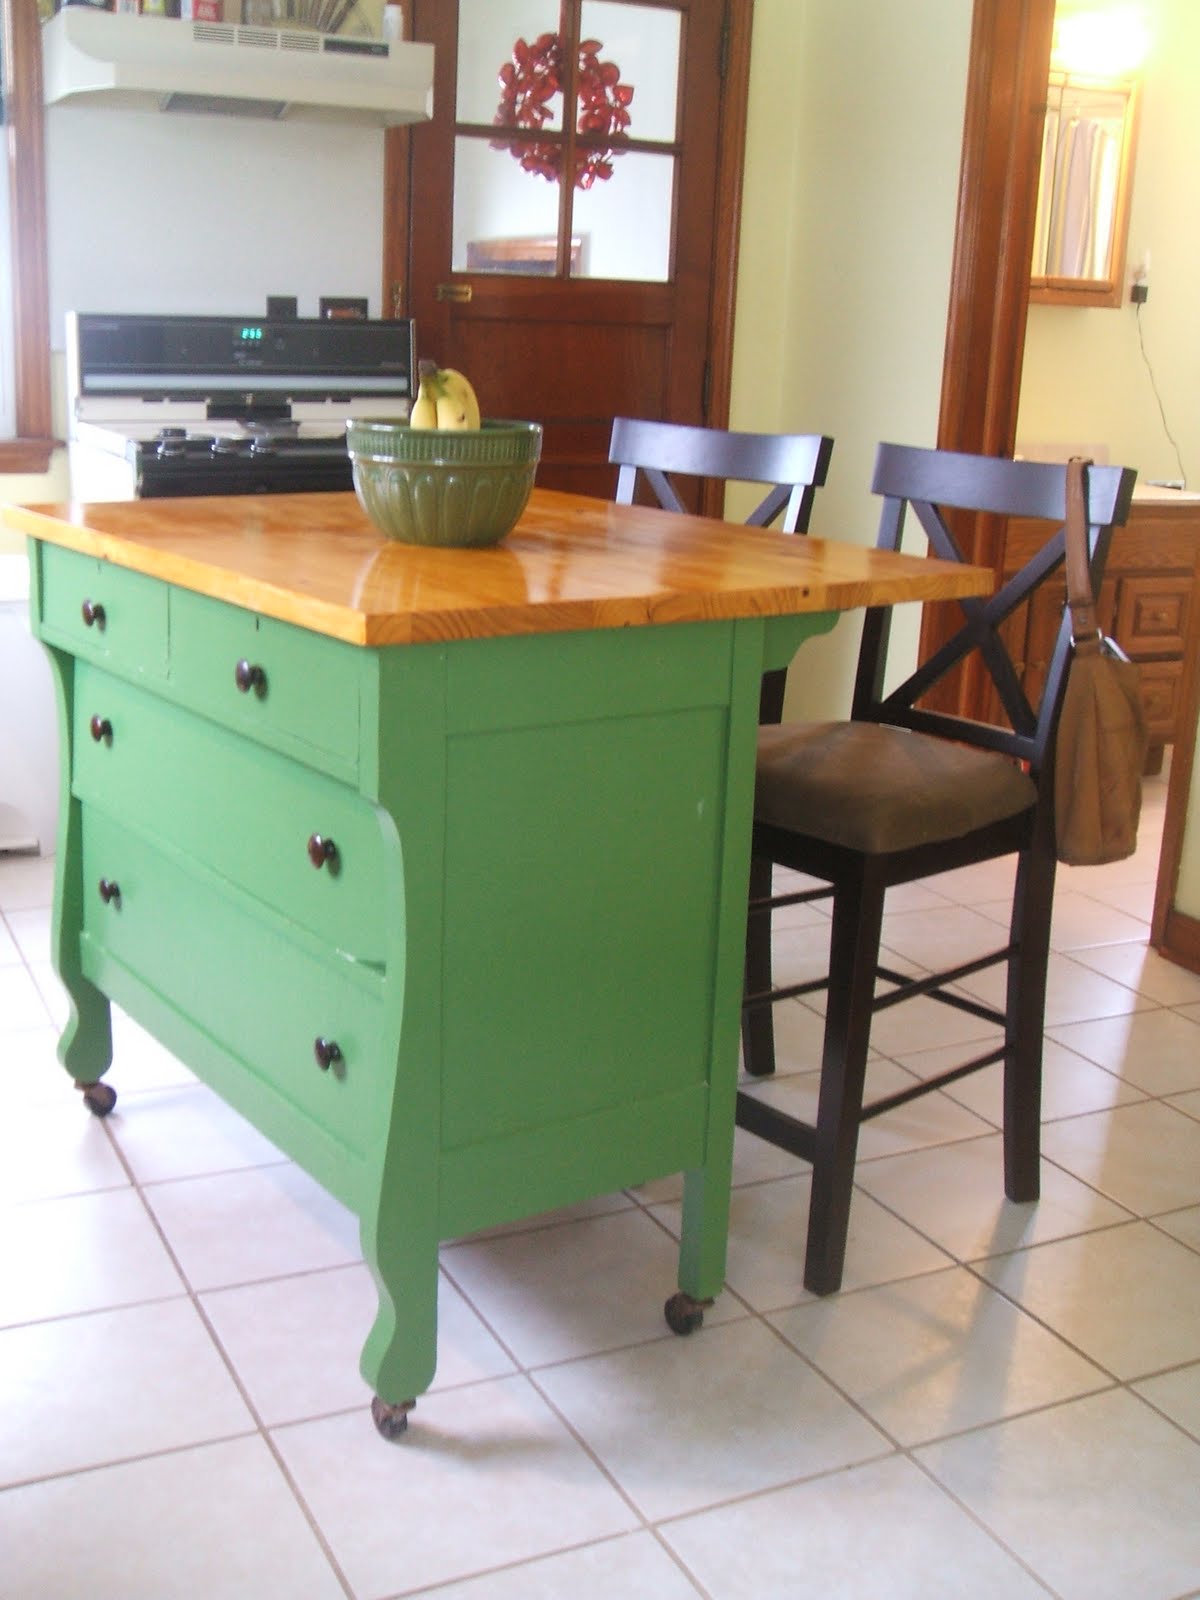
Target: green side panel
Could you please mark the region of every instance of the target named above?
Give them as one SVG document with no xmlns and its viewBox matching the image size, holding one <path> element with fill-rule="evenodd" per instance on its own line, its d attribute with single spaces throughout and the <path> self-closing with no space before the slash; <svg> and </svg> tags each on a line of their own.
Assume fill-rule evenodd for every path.
<svg viewBox="0 0 1200 1600">
<path fill-rule="evenodd" d="M 726 730 L 724 712 L 711 708 L 455 737 L 449 746 L 446 837 L 446 925 L 443 975 L 445 1056 L 442 1143 L 448 1149 L 503 1135 L 549 1118 L 566 1122 L 603 1108 L 624 1105 L 632 1116 L 640 1098 L 706 1081 L 710 1047 L 709 1005 L 715 949 L 715 900 Z"/>
<path fill-rule="evenodd" d="M 83 899 L 85 974 L 95 978 L 105 953 L 131 972 L 231 1056 L 291 1109 L 287 1130 L 273 1119 L 259 1126 L 270 1137 L 289 1133 L 288 1153 L 308 1167 L 303 1124 L 319 1126 L 354 1154 L 366 1153 L 382 1141 L 385 1083 L 379 1060 L 381 1006 L 364 984 L 343 974 L 335 957 L 322 964 L 287 940 L 278 929 L 244 913 L 221 884 L 180 869 L 145 841 L 94 809 L 84 809 L 82 846 L 84 883 L 97 886 L 102 877 L 119 885 L 119 895 L 106 904 L 95 887 Z M 317 1036 L 336 1041 L 344 1059 L 324 1072 L 313 1056 Z"/>
<path fill-rule="evenodd" d="M 170 591 L 171 688 L 181 701 L 253 738 L 335 774 L 352 778 L 357 774 L 360 730 L 359 689 L 364 653 L 360 648 L 186 591 Z M 240 692 L 234 677 L 240 659 L 261 668 L 266 680 L 263 691 Z"/>
<path fill-rule="evenodd" d="M 170 844 L 303 926 L 332 947 L 360 959 L 382 962 L 385 947 L 384 908 L 379 892 L 382 846 L 376 810 L 352 789 L 83 663 L 76 668 L 75 793 L 154 839 L 165 830 Z M 338 850 L 335 861 L 315 870 L 306 847 L 313 833 L 332 840 Z M 96 742 L 89 730 L 94 715 L 111 725 L 111 734 Z"/>
<path fill-rule="evenodd" d="M 705 1158 L 705 1139 L 708 1126 L 708 1093 L 704 1084 L 649 1099 L 643 1092 L 634 1108 L 622 1104 L 566 1124 L 556 1121 L 475 1147 L 445 1152 L 442 1161 L 442 1236 L 449 1238 L 571 1203 L 581 1196 L 605 1193 L 699 1166 Z"/>
<path fill-rule="evenodd" d="M 168 645 L 168 595 L 164 585 L 141 574 L 52 545 L 40 545 L 41 576 L 36 607 L 32 612 L 40 636 L 77 654 L 101 662 L 126 675 L 160 677 L 166 672 Z M 86 625 L 81 611 L 86 600 L 103 608 L 103 620 Z"/>
</svg>

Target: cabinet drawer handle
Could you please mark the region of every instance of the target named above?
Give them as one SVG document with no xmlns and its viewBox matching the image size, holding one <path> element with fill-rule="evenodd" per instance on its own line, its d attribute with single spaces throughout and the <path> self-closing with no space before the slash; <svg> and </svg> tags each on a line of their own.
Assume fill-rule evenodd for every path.
<svg viewBox="0 0 1200 1600">
<path fill-rule="evenodd" d="M 307 840 L 307 851 L 311 864 L 318 870 L 328 863 L 332 872 L 336 870 L 338 859 L 338 850 L 335 842 L 330 837 L 315 833 Z"/>
<path fill-rule="evenodd" d="M 85 598 L 81 607 L 81 613 L 84 624 L 89 628 L 95 626 L 103 630 L 106 622 L 106 614 L 104 606 L 98 602 L 94 602 L 89 598 Z"/>
<path fill-rule="evenodd" d="M 235 666 L 235 681 L 239 692 L 246 693 L 253 691 L 261 697 L 266 692 L 266 674 L 261 665 L 251 663 L 245 659 L 240 659 Z"/>
<path fill-rule="evenodd" d="M 343 1061 L 343 1055 L 336 1041 L 327 1039 L 323 1037 L 317 1037 L 314 1042 L 314 1055 L 317 1063 L 321 1070 L 326 1071 L 334 1064 Z"/>
<path fill-rule="evenodd" d="M 106 905 L 114 902 L 119 905 L 121 896 L 119 884 L 115 881 L 102 877 L 99 881 L 99 893 L 102 900 Z"/>
<path fill-rule="evenodd" d="M 89 725 L 91 736 L 96 743 L 107 741 L 111 745 L 113 734 L 112 723 L 107 719 L 97 714 L 92 716 Z"/>
</svg>

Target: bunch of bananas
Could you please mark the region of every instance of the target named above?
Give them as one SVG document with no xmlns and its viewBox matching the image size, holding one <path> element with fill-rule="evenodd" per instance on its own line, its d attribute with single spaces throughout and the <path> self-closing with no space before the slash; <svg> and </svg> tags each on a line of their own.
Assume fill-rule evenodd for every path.
<svg viewBox="0 0 1200 1600">
<path fill-rule="evenodd" d="M 440 368 L 432 360 L 421 360 L 418 365 L 419 383 L 417 396 L 411 407 L 409 422 L 411 429 L 477 430 L 481 424 L 480 408 L 472 385 L 461 372 L 450 368 Z"/>
</svg>

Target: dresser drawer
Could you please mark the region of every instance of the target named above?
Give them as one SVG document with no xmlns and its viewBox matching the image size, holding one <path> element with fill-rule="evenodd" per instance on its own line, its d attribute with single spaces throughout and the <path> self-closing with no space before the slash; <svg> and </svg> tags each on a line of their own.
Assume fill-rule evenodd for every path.
<svg viewBox="0 0 1200 1600">
<path fill-rule="evenodd" d="M 86 659 L 101 662 L 126 675 L 163 677 L 168 660 L 168 602 L 166 586 L 141 574 L 53 545 L 40 545 L 40 631 L 42 638 Z"/>
<path fill-rule="evenodd" d="M 379 889 L 382 873 L 382 836 L 374 807 L 351 788 L 87 664 L 79 664 L 76 689 L 73 786 L 78 796 L 138 830 L 165 840 L 319 937 L 323 942 L 360 960 L 382 961 L 384 953 L 384 913 Z"/>
<path fill-rule="evenodd" d="M 250 1073 L 348 1149 L 360 1155 L 379 1137 L 387 1101 L 378 1077 L 382 1009 L 378 989 L 339 972 L 337 960 L 318 961 L 102 813 L 85 806 L 82 827 L 84 970 L 96 951 L 120 962 L 242 1063 Z M 339 1054 L 323 1069 L 313 1049 L 317 1040 L 335 1042 Z"/>
<path fill-rule="evenodd" d="M 1179 717 L 1182 686 L 1182 661 L 1151 663 L 1139 662 L 1139 681 L 1140 693 L 1152 742 L 1156 740 L 1168 742 L 1175 738 Z"/>
<path fill-rule="evenodd" d="M 171 675 L 174 692 L 188 704 L 231 727 L 345 776 L 357 773 L 359 742 L 359 701 L 362 652 L 356 647 L 177 588 L 171 592 Z"/>
<path fill-rule="evenodd" d="M 1172 656 L 1181 658 L 1187 630 L 1192 584 L 1190 577 L 1175 578 L 1148 576 L 1128 578 L 1121 580 L 1116 630 L 1117 639 L 1130 657 Z"/>
</svg>

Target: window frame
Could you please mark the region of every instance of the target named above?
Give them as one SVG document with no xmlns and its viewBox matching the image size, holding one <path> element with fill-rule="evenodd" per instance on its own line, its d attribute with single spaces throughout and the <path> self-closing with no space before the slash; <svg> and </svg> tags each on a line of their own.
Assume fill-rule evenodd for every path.
<svg viewBox="0 0 1200 1600">
<path fill-rule="evenodd" d="M 4 99 L 6 111 L 5 156 L 8 165 L 13 306 L 13 358 L 16 437 L 0 439 L 0 473 L 39 473 L 47 471 L 55 444 L 51 410 L 42 61 L 40 23 L 36 0 L 0 0 L 0 22 L 3 28 Z"/>
</svg>

